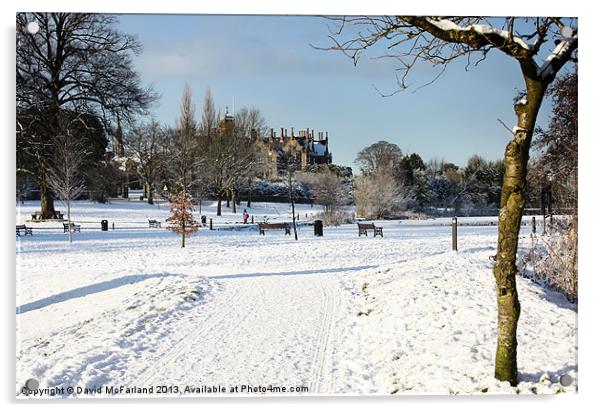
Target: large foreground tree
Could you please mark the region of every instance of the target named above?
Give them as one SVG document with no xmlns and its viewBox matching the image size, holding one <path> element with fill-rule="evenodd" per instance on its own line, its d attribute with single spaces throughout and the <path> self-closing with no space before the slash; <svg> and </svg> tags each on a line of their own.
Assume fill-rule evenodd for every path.
<svg viewBox="0 0 602 412">
<path fill-rule="evenodd" d="M 61 133 L 60 120 L 61 112 L 87 113 L 101 119 L 107 126 L 116 118 L 127 121 L 137 114 L 144 113 L 156 96 L 151 89 L 143 87 L 137 74 L 133 69 L 132 56 L 141 52 L 141 45 L 135 37 L 122 33 L 115 28 L 117 20 L 115 16 L 106 14 L 58 13 L 18 13 L 16 17 L 16 84 L 17 132 L 23 136 L 32 136 L 30 147 L 35 146 L 38 163 L 35 175 L 41 190 L 42 217 L 51 217 L 54 213 L 53 194 L 47 184 L 47 172 L 53 159 L 55 138 Z M 29 122 L 20 122 L 21 113 L 35 114 Z M 43 130 L 43 134 L 28 132 L 31 127 L 38 131 Z"/>
<path fill-rule="evenodd" d="M 414 68 L 425 62 L 441 69 L 435 79 L 455 60 L 465 58 L 468 65 L 486 58 L 491 50 L 500 51 L 519 65 L 525 89 L 524 98 L 517 100 L 514 106 L 517 122 L 513 130 L 513 137 L 507 145 L 504 154 L 504 176 L 501 194 L 498 230 L 498 243 L 493 272 L 496 281 L 498 310 L 498 336 L 494 377 L 516 386 L 518 382 L 517 363 L 517 326 L 520 314 L 520 307 L 515 278 L 517 272 L 516 259 L 519 232 L 525 201 L 525 192 L 529 152 L 539 110 L 547 88 L 564 65 L 571 60 L 575 60 L 578 43 L 576 21 L 552 17 L 516 18 L 387 16 L 383 17 L 361 16 L 334 18 L 334 23 L 339 23 L 330 36 L 334 44 L 326 49 L 342 51 L 356 63 L 365 51 L 380 43 L 384 43 L 385 55 L 397 59 L 400 64 L 397 77 L 399 90 L 406 89 L 408 76 Z"/>
</svg>

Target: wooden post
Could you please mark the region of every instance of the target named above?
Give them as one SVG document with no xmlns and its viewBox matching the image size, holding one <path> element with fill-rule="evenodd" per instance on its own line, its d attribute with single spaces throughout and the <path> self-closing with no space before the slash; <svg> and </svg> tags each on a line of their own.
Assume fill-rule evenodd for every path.
<svg viewBox="0 0 602 412">
<path fill-rule="evenodd" d="M 532 233 L 536 234 L 536 218 L 534 215 L 532 218 Z"/>
<path fill-rule="evenodd" d="M 546 216 L 544 212 L 543 217 L 543 227 L 542 234 L 546 235 Z"/>
<path fill-rule="evenodd" d="M 112 230 L 115 230 L 115 224 L 116 223 L 112 222 Z"/>
<path fill-rule="evenodd" d="M 254 222 L 254 215 L 252 215 L 251 218 L 251 224 L 255 223 Z"/>
<path fill-rule="evenodd" d="M 212 230 L 213 230 L 213 222 L 212 218 L 210 218 L 209 225 L 209 229 Z"/>
<path fill-rule="evenodd" d="M 454 217 L 452 220 L 452 249 L 453 251 L 457 251 L 457 217 Z"/>
</svg>

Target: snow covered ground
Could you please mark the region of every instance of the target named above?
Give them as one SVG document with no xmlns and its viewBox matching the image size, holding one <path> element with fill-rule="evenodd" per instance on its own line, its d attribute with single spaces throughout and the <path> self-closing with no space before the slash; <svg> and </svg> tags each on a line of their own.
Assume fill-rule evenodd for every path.
<svg viewBox="0 0 602 412">
<path fill-rule="evenodd" d="M 185 388 L 224 385 L 307 387 L 308 394 L 501 393 L 552 393 L 576 391 L 577 359 L 577 309 L 560 295 L 519 277 L 518 283 L 522 312 L 519 328 L 519 366 L 521 383 L 516 389 L 492 379 L 495 350 L 496 304 L 490 257 L 495 253 L 496 225 L 459 227 L 459 252 L 451 252 L 449 220 L 379 222 L 384 228 L 384 238 L 358 237 L 355 224 L 326 229 L 322 238 L 314 237 L 311 226 L 301 226 L 298 241 L 277 230 L 260 237 L 255 226 L 238 224 L 242 212 L 215 218 L 215 204 L 202 205 L 218 229 L 238 228 L 243 230 L 202 230 L 188 239 L 186 249 L 180 248 L 177 236 L 164 229 L 148 229 L 147 219 L 165 219 L 169 214 L 167 204 L 150 206 L 140 202 L 119 201 L 108 206 L 76 201 L 72 215 L 83 228 L 70 246 L 60 224 L 25 222 L 39 206 L 33 201 L 17 208 L 16 221 L 34 228 L 34 236 L 21 237 L 17 244 L 17 392 L 31 376 L 40 380 L 40 388 L 78 386 L 90 389 L 121 385 L 142 388 L 170 385 L 168 396 L 199 396 L 195 393 L 183 393 Z M 291 220 L 287 204 L 254 204 L 248 213 L 273 222 Z M 319 208 L 298 204 L 301 221 L 310 221 Z M 116 230 L 100 232 L 100 219 L 116 222 Z M 557 382 L 564 373 L 574 377 L 573 385 L 564 387 Z M 495 218 L 463 218 L 464 223 L 495 222 Z M 525 227 L 520 241 L 527 247 L 530 227 Z M 75 393 L 56 396 L 88 396 Z"/>
</svg>

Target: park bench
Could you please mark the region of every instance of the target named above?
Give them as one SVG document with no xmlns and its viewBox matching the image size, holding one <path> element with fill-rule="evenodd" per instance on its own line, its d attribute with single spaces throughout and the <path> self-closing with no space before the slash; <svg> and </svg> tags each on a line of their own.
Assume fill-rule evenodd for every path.
<svg viewBox="0 0 602 412">
<path fill-rule="evenodd" d="M 81 232 L 81 225 L 77 225 L 73 223 L 71 223 L 71 226 L 72 232 Z M 64 231 L 64 233 L 67 233 L 69 229 L 69 224 L 67 223 L 63 223 Z"/>
<path fill-rule="evenodd" d="M 31 215 L 33 221 L 37 221 L 42 220 L 42 213 L 41 211 L 37 211 Z M 55 211 L 53 215 L 52 219 L 63 220 L 63 213 L 59 212 L 60 211 Z"/>
<path fill-rule="evenodd" d="M 149 228 L 161 228 L 161 222 L 158 221 L 153 219 L 149 219 L 148 221 L 149 225 Z"/>
<path fill-rule="evenodd" d="M 374 236 L 375 237 L 379 234 L 382 238 L 383 236 L 383 228 L 381 227 L 377 227 L 372 223 L 367 224 L 363 223 L 358 223 L 358 230 L 359 232 L 358 236 L 360 236 L 363 234 L 367 236 L 368 234 L 368 230 L 373 230 Z"/>
<path fill-rule="evenodd" d="M 26 225 L 22 224 L 24 225 L 16 225 L 16 235 L 18 236 L 25 235 L 23 236 L 30 234 L 28 235 L 33 235 L 32 230 L 31 228 L 27 228 Z"/>
<path fill-rule="evenodd" d="M 290 230 L 290 226 L 289 223 L 260 223 L 258 224 L 259 228 L 259 234 L 261 235 L 265 235 L 265 230 L 271 230 L 284 229 L 286 235 L 290 235 L 291 234 Z"/>
</svg>

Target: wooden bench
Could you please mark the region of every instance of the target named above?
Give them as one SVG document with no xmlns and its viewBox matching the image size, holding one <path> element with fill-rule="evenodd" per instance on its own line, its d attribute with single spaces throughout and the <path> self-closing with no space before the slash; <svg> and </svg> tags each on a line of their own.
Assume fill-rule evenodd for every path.
<svg viewBox="0 0 602 412">
<path fill-rule="evenodd" d="M 153 219 L 149 219 L 148 221 L 149 225 L 149 228 L 161 228 L 161 222 L 158 221 Z"/>
<path fill-rule="evenodd" d="M 77 225 L 73 223 L 71 223 L 71 226 L 72 232 L 81 232 L 81 225 Z M 64 231 L 64 233 L 67 233 L 69 229 L 69 224 L 67 223 L 63 223 Z"/>
<path fill-rule="evenodd" d="M 30 234 L 28 235 L 33 235 L 32 230 L 31 228 L 27 228 L 26 225 L 22 224 L 24 225 L 16 225 L 16 235 L 18 236 L 25 235 L 23 236 Z"/>
<path fill-rule="evenodd" d="M 373 230 L 374 236 L 375 237 L 379 234 L 382 238 L 383 236 L 383 228 L 381 227 L 377 227 L 372 223 L 367 224 L 363 223 L 358 223 L 358 229 L 359 233 L 358 236 L 364 235 L 368 236 L 368 230 Z"/>
<path fill-rule="evenodd" d="M 42 212 L 40 211 L 36 211 L 35 213 L 30 216 L 32 216 L 32 220 L 35 221 L 43 220 L 42 217 Z M 59 212 L 60 211 L 55 211 L 53 215 L 52 219 L 60 220 L 64 220 L 63 213 Z"/>
<path fill-rule="evenodd" d="M 286 235 L 291 235 L 290 227 L 289 223 L 260 223 L 258 224 L 259 228 L 259 234 L 261 235 L 265 235 L 265 230 L 269 230 L 284 229 Z"/>
</svg>

